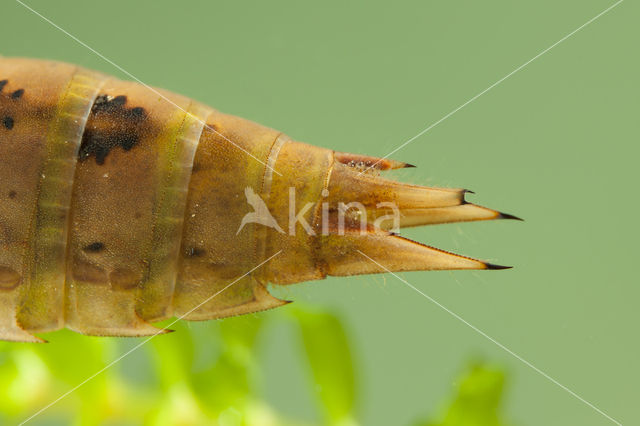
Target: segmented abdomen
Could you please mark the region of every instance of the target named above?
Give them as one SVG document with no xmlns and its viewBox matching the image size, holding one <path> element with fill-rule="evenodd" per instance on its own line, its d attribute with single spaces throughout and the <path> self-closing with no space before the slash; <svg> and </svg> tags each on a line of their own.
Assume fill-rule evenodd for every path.
<svg viewBox="0 0 640 426">
<path fill-rule="evenodd" d="M 0 58 L 0 243 L 0 338 L 24 341 L 38 340 L 29 333 L 59 329 L 64 326 L 89 334 L 139 335 L 158 331 L 145 321 L 171 317 L 189 182 L 195 153 L 207 119 L 213 110 L 189 99 L 167 92 L 157 92 L 138 84 L 125 82 L 71 65 L 33 60 Z"/>
<path fill-rule="evenodd" d="M 193 321 L 245 314 L 286 304 L 268 293 L 266 283 L 282 285 L 337 276 L 411 270 L 500 269 L 504 267 L 439 250 L 395 235 L 390 228 L 452 222 L 517 218 L 465 201 L 465 189 L 432 188 L 402 183 L 380 177 L 377 171 L 409 167 L 407 163 L 334 151 L 290 140 L 286 135 L 244 119 L 221 113 L 184 97 L 131 82 L 125 82 L 71 65 L 34 60 L 0 59 L 0 340 L 39 341 L 31 333 L 58 329 L 64 326 L 86 334 L 141 336 L 160 332 L 149 323 L 174 316 Z"/>
</svg>

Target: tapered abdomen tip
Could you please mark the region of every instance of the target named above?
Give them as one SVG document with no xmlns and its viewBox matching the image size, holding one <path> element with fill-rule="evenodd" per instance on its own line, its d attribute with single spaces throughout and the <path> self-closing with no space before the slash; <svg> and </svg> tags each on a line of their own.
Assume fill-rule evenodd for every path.
<svg viewBox="0 0 640 426">
<path fill-rule="evenodd" d="M 523 221 L 525 220 L 521 218 L 514 215 L 509 214 L 501 212 L 498 218 L 503 219 L 507 219 L 514 220 Z"/>
<path fill-rule="evenodd" d="M 514 267 L 510 266 L 506 266 L 489 263 L 485 263 L 486 269 L 491 270 L 497 270 L 510 269 Z"/>
</svg>

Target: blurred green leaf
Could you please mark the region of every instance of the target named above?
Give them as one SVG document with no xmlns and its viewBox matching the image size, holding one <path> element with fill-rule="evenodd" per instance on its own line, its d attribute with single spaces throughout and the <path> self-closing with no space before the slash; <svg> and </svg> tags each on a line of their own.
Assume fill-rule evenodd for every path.
<svg viewBox="0 0 640 426">
<path fill-rule="evenodd" d="M 7 350 L 0 363 L 0 380 L 2 400 L 11 402 L 6 405 L 0 404 L 3 414 L 16 421 L 21 421 L 74 387 L 80 385 L 76 390 L 59 401 L 48 410 L 51 415 L 61 416 L 65 424 L 99 425 L 116 410 L 110 389 L 114 378 L 115 371 L 105 371 L 86 381 L 90 377 L 106 366 L 113 350 L 113 342 L 106 339 L 86 337 L 66 330 L 54 333 L 56 344 L 35 344 L 3 343 Z"/>
<path fill-rule="evenodd" d="M 247 424 L 248 407 L 253 403 L 254 397 L 253 384 L 258 373 L 256 366 L 254 350 L 257 336 L 262 326 L 262 318 L 255 316 L 235 317 L 218 321 L 217 333 L 209 338 L 220 340 L 221 348 L 217 359 L 209 367 L 194 373 L 195 388 L 207 411 L 222 424 L 234 425 Z"/>
<path fill-rule="evenodd" d="M 355 384 L 354 369 L 350 346 L 344 329 L 340 321 L 335 315 L 325 312 L 311 311 L 307 309 L 294 308 L 290 310 L 299 325 L 304 346 L 315 386 L 314 388 L 321 404 L 328 424 L 337 425 L 345 425 L 354 424 Z"/>
<path fill-rule="evenodd" d="M 191 333 L 180 330 L 181 331 L 155 337 L 149 342 L 153 348 L 151 352 L 156 364 L 156 371 L 159 376 L 161 385 L 166 388 L 170 387 L 174 384 L 189 380 L 191 366 L 193 362 L 193 355 L 194 345 Z"/>
<path fill-rule="evenodd" d="M 416 426 L 503 426 L 507 424 L 501 419 L 500 406 L 503 395 L 505 379 L 505 374 L 499 369 L 480 363 L 473 363 L 464 374 L 459 382 L 458 388 L 441 421 L 424 421 L 416 423 Z"/>
<path fill-rule="evenodd" d="M 0 412 L 4 417 L 14 419 L 36 406 L 45 398 L 50 388 L 52 379 L 47 367 L 43 360 L 26 346 L 22 345 L 16 349 L 10 350 L 11 343 L 2 342 L 0 348 Z"/>
<path fill-rule="evenodd" d="M 156 337 L 110 368 L 96 375 L 101 369 L 143 341 L 139 339 L 92 338 L 67 331 L 56 332 L 54 345 L 32 345 L 0 343 L 0 424 L 17 423 L 90 377 L 95 376 L 40 416 L 33 424 L 120 425 L 144 424 L 150 426 L 191 426 L 215 424 L 221 426 L 301 426 L 299 421 L 285 418 L 262 398 L 259 387 L 260 377 L 259 364 L 255 358 L 258 339 L 269 317 L 255 315 L 231 318 L 199 325 L 184 322 L 174 325 L 178 332 Z M 291 306 L 283 316 L 298 326 L 310 373 L 312 388 L 324 417 L 323 424 L 347 426 L 355 424 L 355 408 L 356 392 L 354 366 L 350 345 L 344 329 L 338 317 L 330 313 Z M 455 393 L 440 416 L 416 423 L 417 426 L 504 426 L 500 411 L 505 379 L 502 370 L 480 363 L 471 365 L 459 381 Z"/>
</svg>

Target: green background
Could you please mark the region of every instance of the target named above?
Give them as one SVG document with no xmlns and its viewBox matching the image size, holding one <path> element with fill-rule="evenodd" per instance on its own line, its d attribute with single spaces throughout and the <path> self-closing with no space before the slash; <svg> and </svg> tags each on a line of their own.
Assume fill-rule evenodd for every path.
<svg viewBox="0 0 640 426">
<path fill-rule="evenodd" d="M 402 232 L 407 236 L 442 248 L 516 267 L 508 271 L 404 273 L 406 280 L 623 424 L 639 424 L 640 344 L 638 340 L 638 210 L 639 58 L 638 3 L 627 0 L 394 154 L 393 158 L 419 166 L 392 175 L 410 183 L 473 188 L 471 201 L 522 216 L 526 222 L 504 221 L 430 227 Z M 322 2 L 272 1 L 268 2 L 124 1 L 96 2 L 30 0 L 29 5 L 143 81 L 195 98 L 223 110 L 281 130 L 299 140 L 338 150 L 383 156 L 615 3 L 611 1 L 534 1 Z M 390 275 L 325 280 L 274 290 L 277 294 L 316 309 L 331 311 L 341 320 L 352 351 L 356 381 L 356 419 L 366 425 L 404 425 L 441 410 L 445 397 L 453 392 L 462 365 L 478 358 L 499 365 L 506 375 L 503 416 L 515 425 L 604 425 L 612 422 Z M 259 393 L 278 412 L 313 423 L 322 421 L 310 394 L 310 382 L 292 323 L 276 311 L 248 318 L 278 317 L 262 333 L 255 358 L 262 375 Z M 126 78 L 121 72 L 19 4 L 4 0 L 0 9 L 0 54 L 69 61 Z M 204 332 L 215 322 L 188 326 Z M 2 346 L 2 351 L 30 350 L 22 346 Z M 109 359 L 125 352 L 125 346 L 116 346 Z M 53 390 L 42 402 L 61 394 Z"/>
</svg>

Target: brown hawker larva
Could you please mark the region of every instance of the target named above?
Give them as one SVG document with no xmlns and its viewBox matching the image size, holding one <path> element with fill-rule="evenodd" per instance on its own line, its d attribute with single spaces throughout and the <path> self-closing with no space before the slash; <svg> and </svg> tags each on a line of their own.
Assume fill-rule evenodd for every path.
<svg viewBox="0 0 640 426">
<path fill-rule="evenodd" d="M 189 320 L 203 320 L 245 314 L 286 304 L 268 293 L 266 284 L 287 284 L 336 276 L 415 270 L 456 269 L 495 269 L 501 267 L 422 245 L 391 233 L 390 211 L 399 213 L 396 226 L 406 226 L 512 217 L 465 201 L 463 189 L 433 188 L 404 184 L 379 177 L 379 171 L 410 166 L 406 163 L 333 151 L 294 141 L 282 133 L 212 109 L 186 97 L 117 79 L 70 64 L 22 58 L 0 58 L 0 339 L 19 341 L 43 341 L 32 334 L 66 327 L 84 334 L 112 336 L 142 336 L 160 332 L 150 323 L 176 316 Z M 360 208 L 344 212 L 355 202 Z M 291 201 L 298 205 L 291 215 Z"/>
</svg>

